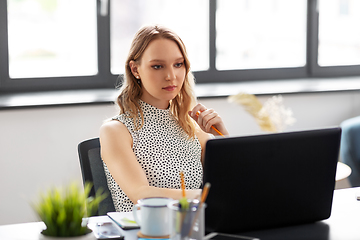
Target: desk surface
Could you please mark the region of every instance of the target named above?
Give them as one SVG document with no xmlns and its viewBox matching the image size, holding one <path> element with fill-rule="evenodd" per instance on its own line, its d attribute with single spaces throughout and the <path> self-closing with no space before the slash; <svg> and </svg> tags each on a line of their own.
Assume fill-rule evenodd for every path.
<svg viewBox="0 0 360 240">
<path fill-rule="evenodd" d="M 360 188 L 349 188 L 347 189 L 343 189 L 335 190 L 333 200 L 332 210 L 330 218 L 316 223 L 273 229 L 243 233 L 243 235 L 258 237 L 262 240 L 289 239 L 295 240 L 299 239 L 334 240 L 347 240 L 360 239 L 360 201 L 357 201 L 356 197 L 360 192 Z"/>
<path fill-rule="evenodd" d="M 300 239 L 333 240 L 347 240 L 360 239 L 360 201 L 355 200 L 358 193 L 360 195 L 360 188 L 349 188 L 345 189 L 335 190 L 334 195 L 331 217 L 329 219 L 311 224 L 300 225 L 289 227 L 272 229 L 242 233 L 241 235 L 257 237 L 263 240 L 273 240 L 289 239 L 293 240 Z M 0 226 L 0 240 L 10 240 L 14 239 L 21 240 L 32 240 L 39 239 L 39 234 L 45 226 L 42 222 L 34 222 L 29 223 L 6 225 Z M 137 240 L 136 233 L 139 230 L 131 230 L 125 231 L 121 230 L 125 236 L 125 240 Z M 91 217 L 88 224 L 93 224 L 97 222 L 112 222 L 107 216 Z"/>
</svg>

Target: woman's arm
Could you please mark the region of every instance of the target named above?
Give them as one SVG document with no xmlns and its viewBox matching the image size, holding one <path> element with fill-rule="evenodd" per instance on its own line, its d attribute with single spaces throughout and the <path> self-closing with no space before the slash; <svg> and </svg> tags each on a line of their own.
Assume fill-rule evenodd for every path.
<svg viewBox="0 0 360 240">
<path fill-rule="evenodd" d="M 130 199 L 133 203 L 137 203 L 137 200 L 149 197 L 167 197 L 175 199 L 181 199 L 182 194 L 180 189 L 174 189 L 160 188 L 149 186 L 149 184 L 144 171 L 138 162 L 135 155 L 132 150 L 132 138 L 125 125 L 118 121 L 111 121 L 104 123 L 100 130 L 101 155 L 109 170 L 114 179 L 124 192 Z M 202 193 L 200 188 L 195 190 L 186 190 L 187 198 L 195 198 Z"/>
<path fill-rule="evenodd" d="M 206 143 L 211 137 L 211 135 L 207 133 L 202 130 L 201 130 L 199 126 L 197 126 L 195 132 L 196 135 L 199 140 L 201 147 L 201 159 L 202 165 L 204 165 L 205 151 Z"/>
<path fill-rule="evenodd" d="M 219 135 L 216 131 L 211 128 L 212 125 L 224 135 L 228 135 L 228 132 L 223 122 L 221 117 L 212 109 L 208 109 L 204 106 L 202 104 L 198 104 L 188 113 L 190 117 L 191 117 L 197 122 L 198 126 L 197 125 L 196 135 L 198 138 L 201 145 L 202 151 L 202 158 L 201 160 L 204 165 L 205 149 L 207 140 L 210 138 L 210 134 L 217 135 Z"/>
</svg>

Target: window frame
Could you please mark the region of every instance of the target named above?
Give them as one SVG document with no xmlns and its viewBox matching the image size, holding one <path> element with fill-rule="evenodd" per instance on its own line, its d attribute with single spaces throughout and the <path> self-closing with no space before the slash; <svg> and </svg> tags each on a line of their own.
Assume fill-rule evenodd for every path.
<svg viewBox="0 0 360 240">
<path fill-rule="evenodd" d="M 360 64 L 356 65 L 330 66 L 322 67 L 318 65 L 318 44 L 319 22 L 319 0 L 308 0 L 308 12 L 307 35 L 308 35 L 307 40 L 308 40 L 307 53 L 308 59 L 307 57 L 308 69 L 308 78 L 317 77 L 321 78 L 328 77 L 339 77 L 360 76 Z"/>
<path fill-rule="evenodd" d="M 290 79 L 294 79 L 303 78 L 307 77 L 307 66 L 302 67 L 290 68 L 277 68 L 259 69 L 225 70 L 220 70 L 222 71 L 216 69 L 216 4 L 216 0 L 210 0 L 210 5 L 209 9 L 210 13 L 209 25 L 210 29 L 210 69 L 207 71 L 194 73 L 198 83 L 210 83 L 233 82 L 237 82 L 259 80 Z M 307 45 L 305 49 L 308 49 Z M 223 79 L 220 82 L 219 79 Z"/>
<path fill-rule="evenodd" d="M 100 1 L 97 0 L 97 43 L 98 65 L 98 74 L 91 76 L 81 76 L 59 77 L 24 78 L 11 79 L 9 76 L 9 62 L 8 43 L 7 20 L 7 1 L 0 1 L 0 60 L 3 64 L 0 65 L 0 92 L 36 92 L 43 91 L 64 90 L 87 89 L 114 88 L 116 80 L 116 77 L 110 73 L 110 39 L 109 16 L 100 16 Z"/>
<path fill-rule="evenodd" d="M 232 82 L 263 81 L 289 79 L 329 77 L 360 76 L 360 65 L 320 67 L 317 63 L 318 47 L 318 25 L 319 21 L 318 0 L 307 0 L 307 19 L 306 42 L 306 65 L 302 67 L 288 68 L 255 69 L 235 70 L 216 70 L 216 0 L 209 0 L 209 70 L 194 72 L 197 83 L 213 83 Z M 110 47 L 110 9 L 111 1 L 109 1 L 107 6 L 108 14 L 103 17 L 100 13 L 101 1 L 97 0 L 97 28 L 98 74 L 91 76 L 57 77 L 35 78 L 22 78 L 10 79 L 9 74 L 9 59 L 7 29 L 7 1 L 0 1 L 0 93 L 23 92 L 32 92 L 62 90 L 89 89 L 112 89 L 116 86 L 118 75 L 111 74 Z"/>
</svg>

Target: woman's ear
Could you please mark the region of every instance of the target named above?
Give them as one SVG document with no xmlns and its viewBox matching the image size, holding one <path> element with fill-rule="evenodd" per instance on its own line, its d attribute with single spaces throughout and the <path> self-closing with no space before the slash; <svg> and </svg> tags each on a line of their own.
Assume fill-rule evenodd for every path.
<svg viewBox="0 0 360 240">
<path fill-rule="evenodd" d="M 140 76 L 138 70 L 138 66 L 134 60 L 131 60 L 129 63 L 129 64 L 131 71 L 135 78 L 140 79 Z"/>
</svg>

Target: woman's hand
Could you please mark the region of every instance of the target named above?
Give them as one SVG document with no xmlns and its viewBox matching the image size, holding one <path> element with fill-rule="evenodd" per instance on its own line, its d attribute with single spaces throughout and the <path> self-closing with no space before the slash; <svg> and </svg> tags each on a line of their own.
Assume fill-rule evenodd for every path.
<svg viewBox="0 0 360 240">
<path fill-rule="evenodd" d="M 189 116 L 195 120 L 198 124 L 201 129 L 206 132 L 215 135 L 219 135 L 215 130 L 210 127 L 213 126 L 218 130 L 224 135 L 228 135 L 228 132 L 222 120 L 222 119 L 214 109 L 207 109 L 204 105 L 200 104 L 198 104 L 192 109 L 193 110 L 188 112 Z"/>
</svg>

